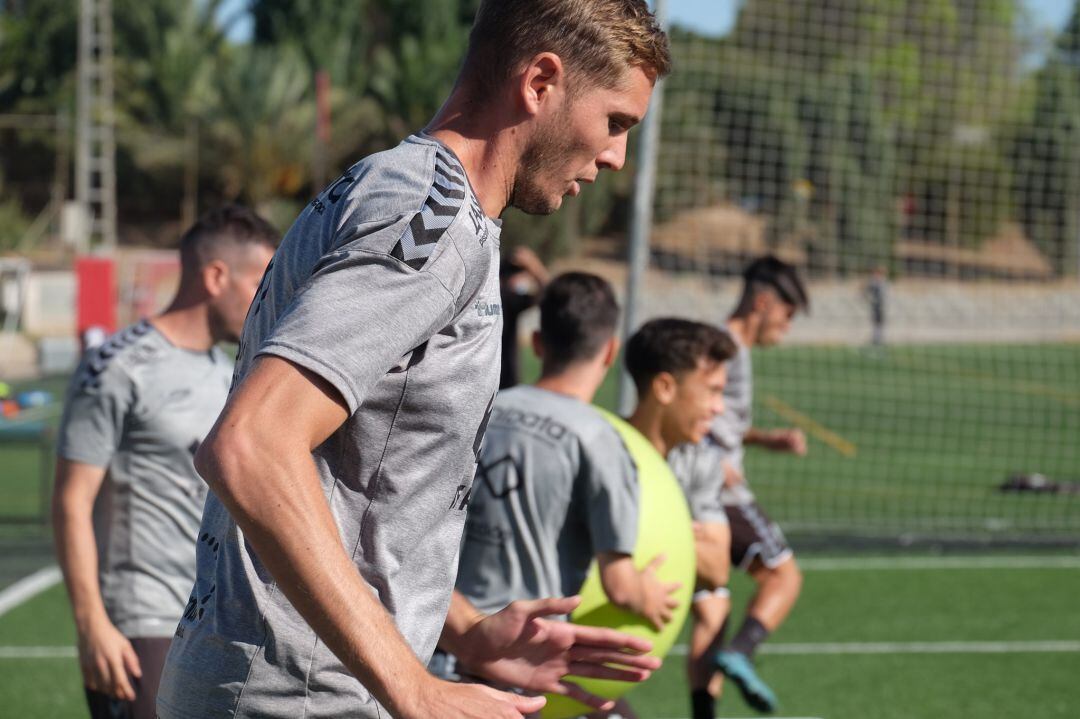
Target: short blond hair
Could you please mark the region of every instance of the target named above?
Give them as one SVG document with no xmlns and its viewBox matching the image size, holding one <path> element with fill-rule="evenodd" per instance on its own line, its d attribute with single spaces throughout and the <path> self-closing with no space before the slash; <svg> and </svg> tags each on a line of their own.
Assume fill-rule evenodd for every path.
<svg viewBox="0 0 1080 719">
<path fill-rule="evenodd" d="M 587 84 L 608 88 L 616 86 L 630 67 L 639 67 L 655 80 L 671 72 L 669 40 L 644 0 L 482 0 L 472 29 L 463 71 L 463 80 L 482 95 L 486 95 L 518 71 L 522 64 L 541 52 L 553 52 L 563 60 L 568 75 L 584 77 Z"/>
</svg>

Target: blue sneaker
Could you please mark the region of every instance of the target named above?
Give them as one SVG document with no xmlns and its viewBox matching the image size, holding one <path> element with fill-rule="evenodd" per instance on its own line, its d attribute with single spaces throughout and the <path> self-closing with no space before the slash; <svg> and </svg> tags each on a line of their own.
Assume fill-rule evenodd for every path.
<svg viewBox="0 0 1080 719">
<path fill-rule="evenodd" d="M 719 651 L 714 660 L 717 668 L 737 685 L 747 703 L 756 710 L 761 712 L 770 713 L 776 710 L 778 702 L 773 692 L 758 675 L 750 659 L 741 653 L 730 651 Z"/>
</svg>

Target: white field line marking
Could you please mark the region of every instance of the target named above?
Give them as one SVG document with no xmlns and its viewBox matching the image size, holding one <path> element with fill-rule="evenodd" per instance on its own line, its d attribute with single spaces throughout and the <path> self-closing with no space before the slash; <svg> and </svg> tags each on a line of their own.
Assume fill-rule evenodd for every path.
<svg viewBox="0 0 1080 719">
<path fill-rule="evenodd" d="M 758 651 L 763 654 L 784 655 L 857 655 L 880 654 L 1002 654 L 1025 653 L 1080 653 L 1080 641 L 1062 640 L 1043 641 L 998 641 L 890 642 L 814 643 L 779 643 L 763 644 Z M 680 644 L 674 646 L 670 653 L 675 656 L 686 656 L 688 646 Z"/>
<path fill-rule="evenodd" d="M 12 609 L 29 600 L 60 582 L 63 578 L 60 570 L 55 564 L 43 568 L 17 581 L 0 592 L 0 617 Z"/>
<path fill-rule="evenodd" d="M 855 571 L 878 570 L 946 570 L 969 569 L 1073 569 L 1080 568 L 1080 556 L 991 556 L 979 557 L 970 556 L 966 557 L 917 557 L 835 558 L 808 558 L 799 560 L 799 566 L 808 571 Z"/>
<path fill-rule="evenodd" d="M 0 659 L 15 659 L 19 660 L 34 659 L 73 658 L 77 657 L 77 652 L 75 646 L 7 646 L 0 648 Z"/>
</svg>

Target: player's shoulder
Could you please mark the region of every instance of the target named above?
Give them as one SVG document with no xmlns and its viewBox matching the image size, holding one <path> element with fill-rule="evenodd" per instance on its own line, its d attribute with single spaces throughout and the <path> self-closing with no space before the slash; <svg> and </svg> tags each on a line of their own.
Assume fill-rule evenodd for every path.
<svg viewBox="0 0 1080 719">
<path fill-rule="evenodd" d="M 98 390 L 108 385 L 135 383 L 144 368 L 158 362 L 167 355 L 169 346 L 149 321 L 143 319 L 113 334 L 101 345 L 86 351 L 73 379 L 74 389 L 81 391 Z"/>
<path fill-rule="evenodd" d="M 689 442 L 678 445 L 671 449 L 667 457 L 668 464 L 675 470 L 682 469 L 689 471 L 709 471 L 721 467 L 728 453 L 725 449 L 716 442 L 711 436 L 707 437 L 697 443 Z"/>
<path fill-rule="evenodd" d="M 570 438 L 573 433 L 570 420 L 573 416 L 569 398 L 531 385 L 519 385 L 511 388 L 500 390 L 493 405 L 492 425 L 498 425 L 512 432 L 520 432 L 537 435 L 550 440 L 561 440 Z"/>
<path fill-rule="evenodd" d="M 355 164 L 316 198 L 301 217 L 304 222 L 332 222 L 328 229 L 335 239 L 325 251 L 360 250 L 389 254 L 414 270 L 432 269 L 434 264 L 447 265 L 438 274 L 451 284 L 465 283 L 461 272 L 474 265 L 485 276 L 498 242 L 488 243 L 492 231 L 470 186 L 463 166 L 451 149 L 429 136 L 416 133 L 395 147 L 369 156 Z"/>
<path fill-rule="evenodd" d="M 576 398 L 530 385 L 520 385 L 500 392 L 495 404 L 500 419 L 505 422 L 512 422 L 532 427 L 543 427 L 550 434 L 556 434 L 560 437 L 571 437 L 585 446 L 598 439 L 606 441 L 619 440 L 614 428 L 595 407 Z"/>
<path fill-rule="evenodd" d="M 438 143 L 424 141 L 424 137 L 412 135 L 394 147 L 364 157 L 347 170 L 319 196 L 333 205 L 343 201 L 347 215 L 361 221 L 406 214 L 415 211 L 428 195 L 435 180 L 437 167 L 445 167 L 448 162 Z M 464 172 L 453 172 L 454 176 L 463 176 Z M 460 209 L 461 202 L 452 203 Z"/>
</svg>

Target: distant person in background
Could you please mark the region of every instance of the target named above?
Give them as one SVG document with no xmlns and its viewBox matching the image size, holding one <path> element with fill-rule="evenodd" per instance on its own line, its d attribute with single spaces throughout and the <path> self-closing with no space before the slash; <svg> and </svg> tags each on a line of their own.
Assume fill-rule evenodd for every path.
<svg viewBox="0 0 1080 719">
<path fill-rule="evenodd" d="M 520 383 L 519 348 L 519 319 L 521 314 L 536 304 L 541 293 L 548 281 L 549 274 L 544 264 L 532 250 L 526 247 L 519 247 L 514 250 L 511 258 L 500 263 L 500 290 L 503 314 L 502 344 L 500 390 Z"/>
<path fill-rule="evenodd" d="M 176 296 L 164 313 L 126 328 L 87 352 L 70 385 L 59 437 L 53 516 L 56 547 L 75 617 L 80 665 L 92 719 L 153 719 L 161 668 L 195 577 L 195 548 L 207 487 L 194 469 L 193 455 L 225 404 L 233 369 L 231 359 L 216 344 L 237 341 L 249 306 L 280 237 L 274 228 L 251 210 L 231 205 L 204 215 L 180 240 L 181 278 Z"/>
<path fill-rule="evenodd" d="M 882 266 L 878 266 L 873 269 L 870 277 L 863 290 L 863 294 L 869 306 L 871 315 L 872 329 L 871 345 L 877 349 L 885 346 L 885 323 L 886 319 L 885 308 L 888 286 L 885 270 Z"/>
</svg>

